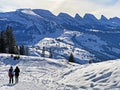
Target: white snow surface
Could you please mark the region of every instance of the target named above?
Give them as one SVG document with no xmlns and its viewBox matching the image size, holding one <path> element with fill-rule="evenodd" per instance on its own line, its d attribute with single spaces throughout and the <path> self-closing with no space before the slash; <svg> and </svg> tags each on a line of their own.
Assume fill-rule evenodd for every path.
<svg viewBox="0 0 120 90">
<path fill-rule="evenodd" d="M 21 12 L 27 14 L 35 16 L 40 16 L 35 13 L 30 9 L 23 9 L 25 10 L 21 10 Z"/>
<path fill-rule="evenodd" d="M 45 45 L 46 51 L 45 53 L 47 58 L 49 54 L 49 50 L 51 47 L 53 54 L 53 58 L 63 58 L 67 57 L 65 58 L 69 57 L 70 53 L 72 52 L 74 55 L 76 59 L 74 60 L 78 63 L 79 63 L 83 64 L 86 63 L 93 58 L 94 58 L 94 55 L 90 53 L 86 50 L 82 49 L 82 48 L 79 44 L 78 42 L 77 44 L 75 37 L 80 35 L 82 34 L 76 31 L 70 31 L 64 30 L 64 33 L 58 37 L 56 38 L 51 38 L 53 37 L 49 38 L 49 37 L 44 38 L 33 46 L 33 47 L 30 48 L 30 52 L 32 52 L 31 56 L 32 55 L 34 55 L 38 56 L 42 54 L 42 49 Z M 54 34 L 53 36 L 55 36 Z"/>
<path fill-rule="evenodd" d="M 79 64 L 65 62 L 68 60 L 60 59 L 52 59 L 39 57 L 31 56 L 20 56 L 20 59 L 15 61 L 13 58 L 11 58 L 9 54 L 0 54 L 0 90 L 120 90 L 120 77 L 119 79 L 120 73 L 120 68 L 119 63 L 120 65 L 120 60 L 115 60 L 98 63 L 81 65 Z M 16 84 L 8 84 L 8 70 L 11 65 L 15 68 L 15 66 L 19 66 L 21 73 L 20 71 L 19 82 Z"/>
</svg>

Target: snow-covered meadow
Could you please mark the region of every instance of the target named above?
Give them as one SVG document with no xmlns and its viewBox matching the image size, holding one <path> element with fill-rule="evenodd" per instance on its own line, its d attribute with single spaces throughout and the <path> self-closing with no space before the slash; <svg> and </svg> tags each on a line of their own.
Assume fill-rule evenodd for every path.
<svg viewBox="0 0 120 90">
<path fill-rule="evenodd" d="M 104 62 L 99 63 L 87 64 L 83 65 L 72 63 L 68 63 L 66 60 L 62 59 L 52 59 L 39 57 L 31 56 L 20 56 L 20 59 L 15 61 L 11 58 L 9 54 L 0 54 L 0 90 L 120 90 L 120 77 L 119 79 L 120 73 L 120 68 L 119 63 L 120 65 L 120 60 L 112 60 Z M 21 70 L 18 84 L 11 84 L 13 85 L 8 84 L 8 70 L 11 65 L 15 68 L 15 66 L 19 66 L 20 70 Z"/>
</svg>

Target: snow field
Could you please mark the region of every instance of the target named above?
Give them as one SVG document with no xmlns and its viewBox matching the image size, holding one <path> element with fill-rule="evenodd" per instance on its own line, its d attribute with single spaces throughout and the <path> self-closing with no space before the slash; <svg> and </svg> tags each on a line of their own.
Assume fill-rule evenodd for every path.
<svg viewBox="0 0 120 90">
<path fill-rule="evenodd" d="M 28 56 L 21 56 L 20 60 L 16 61 L 15 61 L 7 55 L 5 54 L 1 54 L 0 57 L 1 57 L 0 64 L 0 90 L 120 90 L 120 77 L 119 79 L 120 72 L 120 68 L 119 66 L 120 60 L 109 61 L 105 62 L 90 64 L 81 65 L 73 63 L 69 63 L 65 61 L 67 60 L 56 60 L 47 58 Z M 13 85 L 8 84 L 8 70 L 11 65 L 15 68 L 15 66 L 19 66 L 20 70 L 21 70 L 18 84 L 11 84 Z"/>
</svg>

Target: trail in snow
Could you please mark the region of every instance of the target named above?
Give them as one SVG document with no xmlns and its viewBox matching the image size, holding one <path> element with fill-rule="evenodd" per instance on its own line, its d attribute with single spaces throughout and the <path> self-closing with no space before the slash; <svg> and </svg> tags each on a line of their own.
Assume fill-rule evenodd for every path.
<svg viewBox="0 0 120 90">
<path fill-rule="evenodd" d="M 1 61 L 0 59 L 0 90 L 96 90 L 94 89 L 101 90 L 120 90 L 120 77 L 119 79 L 120 72 L 120 68 L 119 66 L 120 60 L 117 60 L 99 63 L 93 64 L 87 65 L 89 64 L 84 65 L 80 65 L 72 63 L 68 63 L 63 60 L 53 60 L 46 58 L 35 57 L 31 57 L 21 56 L 21 58 L 19 61 L 15 61 L 8 57 L 8 59 L 5 58 L 8 56 L 4 55 L 1 57 L 3 57 Z M 8 82 L 8 75 L 7 75 L 9 67 L 10 67 L 11 63 L 14 63 L 13 68 L 14 66 L 14 69 L 17 64 L 20 68 L 21 72 L 20 71 L 19 83 L 17 84 L 9 85 Z M 8 61 L 9 59 L 9 63 L 8 65 Z"/>
</svg>

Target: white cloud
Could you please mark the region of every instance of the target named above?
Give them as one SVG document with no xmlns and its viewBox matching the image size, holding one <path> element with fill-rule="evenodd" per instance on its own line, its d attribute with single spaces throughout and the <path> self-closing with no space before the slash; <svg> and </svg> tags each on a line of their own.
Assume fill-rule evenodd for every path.
<svg viewBox="0 0 120 90">
<path fill-rule="evenodd" d="M 11 8 L 11 10 L 19 8 L 39 8 L 52 9 L 56 7 L 62 2 L 64 2 L 64 0 L 8 0 L 10 1 L 6 0 L 2 0 L 0 1 L 0 5 L 1 9 L 0 7 L 1 10 L 6 10 L 7 11 L 8 9 L 8 12 Z"/>
<path fill-rule="evenodd" d="M 21 8 L 34 8 L 47 9 L 55 13 L 56 14 L 58 14 L 60 12 L 66 12 L 72 15 L 76 15 L 74 14 L 78 13 L 82 16 L 86 13 L 90 13 L 94 14 L 98 17 L 100 17 L 101 14 L 103 14 L 108 17 L 118 16 L 120 17 L 119 9 L 120 7 L 120 0 L 1 0 L 0 3 L 0 11 L 9 11 Z"/>
<path fill-rule="evenodd" d="M 94 3 L 96 3 L 102 5 L 108 5 L 106 6 L 111 5 L 112 5 L 116 4 L 119 0 L 88 0 Z"/>
</svg>

